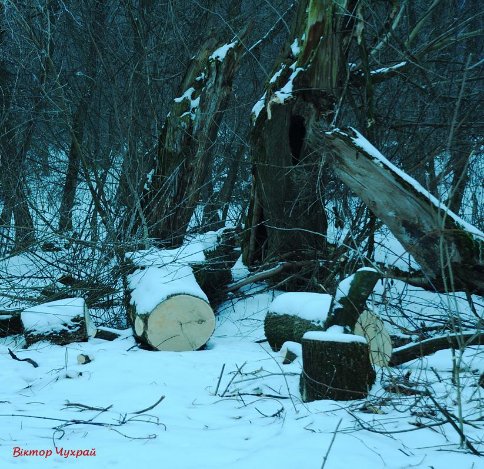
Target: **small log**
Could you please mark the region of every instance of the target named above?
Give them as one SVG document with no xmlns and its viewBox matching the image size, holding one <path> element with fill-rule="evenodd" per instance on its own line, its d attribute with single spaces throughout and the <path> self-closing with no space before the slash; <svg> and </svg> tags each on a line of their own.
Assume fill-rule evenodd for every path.
<svg viewBox="0 0 484 469">
<path fill-rule="evenodd" d="M 333 303 L 325 325 L 326 329 L 335 325 L 343 326 L 349 332 L 353 332 L 354 328 L 359 316 L 366 308 L 366 303 L 367 299 L 372 292 L 381 275 L 374 268 L 361 268 L 354 274 L 340 282 L 337 288 L 335 298 Z"/>
<path fill-rule="evenodd" d="M 22 334 L 23 332 L 23 326 L 21 321 L 20 312 L 12 312 L 2 311 L 0 314 L 0 337 L 5 337 L 13 335 Z"/>
<path fill-rule="evenodd" d="M 215 325 L 215 317 L 204 293 L 197 284 L 191 269 L 187 266 L 180 266 L 152 267 L 134 272 L 129 278 L 129 284 L 132 289 L 129 316 L 136 339 L 150 349 L 166 351 L 190 351 L 197 350 L 204 346 L 214 331 Z"/>
<path fill-rule="evenodd" d="M 282 364 L 286 365 L 294 362 L 298 357 L 302 357 L 302 347 L 300 343 L 287 341 L 289 342 L 285 342 L 281 348 L 280 353 L 283 359 Z"/>
<path fill-rule="evenodd" d="M 275 299 L 270 306 L 264 321 L 264 332 L 269 344 L 274 351 L 279 351 L 284 343 L 288 341 L 300 343 L 305 333 L 312 330 L 324 331 L 323 324 L 328 312 L 331 302 L 331 296 L 324 294 L 299 292 L 283 293 Z"/>
<path fill-rule="evenodd" d="M 75 342 L 82 342 L 95 335 L 96 329 L 92 322 L 85 302 L 83 298 L 69 298 L 42 304 L 25 310 L 21 314 L 21 320 L 25 331 L 24 334 L 27 346 L 29 346 L 40 341 L 48 341 L 54 344 L 61 345 L 65 345 Z"/>
<path fill-rule="evenodd" d="M 113 341 L 121 337 L 125 337 L 127 331 L 131 334 L 130 329 L 124 330 L 118 330 L 106 327 L 98 327 L 95 336 L 95 338 L 104 340 L 109 341 Z"/>
<path fill-rule="evenodd" d="M 457 333 L 446 336 L 436 337 L 424 340 L 417 343 L 412 343 L 398 348 L 393 351 L 390 362 L 390 366 L 396 366 L 424 356 L 430 355 L 440 350 L 449 348 L 458 349 L 469 346 L 476 345 L 480 345 L 484 344 L 484 333 L 478 333 L 474 331 Z"/>
<path fill-rule="evenodd" d="M 372 367 L 369 356 L 369 349 L 365 339 L 359 336 L 328 331 L 324 332 L 316 332 L 310 331 L 304 335 L 302 342 L 303 362 L 303 369 L 300 380 L 300 390 L 303 402 L 325 399 L 342 400 L 350 400 L 361 399 L 367 396 L 369 390 L 375 381 L 376 375 Z"/>
</svg>

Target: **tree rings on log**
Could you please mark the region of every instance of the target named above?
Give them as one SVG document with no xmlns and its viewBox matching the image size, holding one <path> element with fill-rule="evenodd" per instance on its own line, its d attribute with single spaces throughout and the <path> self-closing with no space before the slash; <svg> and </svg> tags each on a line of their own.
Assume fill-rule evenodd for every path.
<svg viewBox="0 0 484 469">
<path fill-rule="evenodd" d="M 196 350 L 205 345 L 215 329 L 215 317 L 212 309 L 206 301 L 191 295 L 181 294 L 172 296 L 158 304 L 150 313 L 144 314 L 133 313 L 133 327 L 136 338 L 151 348 L 162 351 L 191 351 Z"/>
<path fill-rule="evenodd" d="M 368 345 L 363 337 L 354 335 L 330 332 L 310 332 L 305 334 L 302 341 L 303 363 L 303 369 L 300 380 L 300 390 L 303 402 L 326 399 L 339 400 L 350 400 L 361 399 L 367 396 L 369 390 L 375 381 L 376 375 L 370 362 Z"/>
<path fill-rule="evenodd" d="M 369 346 L 370 355 L 370 359 L 373 365 L 383 367 L 388 366 L 392 355 L 392 342 L 390 336 L 386 330 L 383 322 L 378 316 L 366 310 L 359 316 L 355 328 L 354 333 L 365 338 Z"/>
</svg>

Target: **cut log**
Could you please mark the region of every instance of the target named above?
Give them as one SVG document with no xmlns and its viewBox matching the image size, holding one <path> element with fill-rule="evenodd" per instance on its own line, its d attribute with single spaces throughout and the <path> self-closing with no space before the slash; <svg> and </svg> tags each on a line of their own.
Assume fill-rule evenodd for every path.
<svg viewBox="0 0 484 469">
<path fill-rule="evenodd" d="M 0 337 L 5 337 L 13 335 L 22 334 L 24 330 L 23 331 L 23 326 L 21 321 L 20 312 L 14 312 L 10 313 L 2 311 L 0 314 Z"/>
<path fill-rule="evenodd" d="M 192 268 L 197 282 L 207 296 L 209 302 L 214 308 L 225 300 L 227 293 L 226 287 L 232 280 L 231 270 L 237 260 L 240 256 L 240 251 L 238 247 L 238 241 L 239 231 L 232 228 L 220 230 L 217 234 L 217 241 L 215 247 L 204 251 L 205 258 L 204 262 L 191 263 Z"/>
<path fill-rule="evenodd" d="M 283 344 L 280 351 L 280 355 L 282 356 L 283 360 L 282 364 L 286 365 L 294 362 L 298 358 L 302 358 L 302 347 L 300 343 L 288 341 Z"/>
<path fill-rule="evenodd" d="M 369 142 L 354 129 L 337 129 L 323 134 L 326 145 L 330 147 L 334 156 L 332 165 L 337 176 L 357 194 L 367 205 L 388 227 L 394 235 L 419 264 L 433 286 L 439 291 L 457 291 L 462 290 L 484 296 L 484 233 L 462 220 L 434 197 L 416 181 L 391 163 Z"/>
<path fill-rule="evenodd" d="M 283 293 L 275 299 L 270 306 L 264 322 L 264 331 L 269 344 L 274 351 L 279 351 L 285 341 L 297 342 L 301 342 L 304 335 L 307 331 L 314 330 L 324 331 L 323 324 L 326 318 L 331 302 L 331 296 L 324 294 L 299 292 Z"/>
<path fill-rule="evenodd" d="M 379 366 L 383 367 L 388 366 L 392 355 L 392 341 L 388 333 L 385 328 L 383 321 L 376 315 L 368 311 L 364 311 L 360 315 L 355 326 L 354 333 L 363 337 L 366 339 L 369 346 L 370 357 L 371 363 L 375 366 Z"/>
<path fill-rule="evenodd" d="M 349 332 L 353 332 L 354 328 L 359 316 L 366 309 L 366 301 L 373 290 L 377 281 L 381 276 L 375 269 L 369 268 L 361 268 L 354 274 L 340 282 L 338 286 L 332 307 L 325 324 L 326 329 L 334 325 L 342 326 Z"/>
<path fill-rule="evenodd" d="M 390 362 L 390 366 L 396 366 L 424 356 L 430 355 L 440 350 L 449 348 L 460 349 L 469 346 L 484 344 L 484 333 L 478 333 L 474 331 L 451 334 L 447 336 L 436 337 L 424 340 L 417 343 L 412 343 L 398 348 L 393 351 Z"/>
<path fill-rule="evenodd" d="M 96 329 L 91 320 L 87 307 L 83 298 L 68 298 L 43 304 L 24 310 L 21 314 L 21 319 L 24 329 L 24 334 L 27 346 L 29 346 L 40 341 L 47 341 L 59 345 L 66 345 L 70 343 L 87 341 L 89 337 L 93 337 L 96 333 Z"/>
<path fill-rule="evenodd" d="M 129 278 L 129 283 L 131 290 L 131 306 L 129 314 L 135 337 L 140 342 L 152 350 L 174 351 L 190 351 L 200 349 L 208 340 L 215 329 L 215 316 L 206 296 L 197 283 L 190 267 L 171 265 L 162 267 L 152 267 L 134 272 Z"/>
<path fill-rule="evenodd" d="M 302 339 L 303 369 L 300 380 L 300 390 L 303 402 L 325 399 L 342 400 L 350 400 L 361 399 L 367 396 L 369 390 L 375 381 L 376 375 L 370 362 L 368 345 L 365 339 L 359 336 L 330 331 L 322 332 L 307 332 Z"/>
</svg>

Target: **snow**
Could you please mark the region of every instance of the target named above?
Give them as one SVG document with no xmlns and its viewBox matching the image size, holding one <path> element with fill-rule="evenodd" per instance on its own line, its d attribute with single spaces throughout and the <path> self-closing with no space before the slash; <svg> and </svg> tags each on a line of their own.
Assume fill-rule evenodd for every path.
<svg viewBox="0 0 484 469">
<path fill-rule="evenodd" d="M 188 266 L 184 266 L 174 263 L 159 267 L 152 266 L 145 269 L 139 270 L 128 276 L 128 280 L 130 291 L 132 289 L 130 303 L 135 306 L 138 314 L 143 314 L 151 312 L 156 306 L 171 296 L 179 294 L 185 294 L 194 296 L 208 302 L 208 298 L 198 285 L 193 274 L 192 269 Z"/>
<path fill-rule="evenodd" d="M 195 352 L 151 352 L 137 348 L 132 336 L 126 335 L 112 342 L 96 339 L 63 347 L 42 343 L 21 351 L 10 343 L 0 344 L 0 358 L 4 380 L 0 390 L 1 467 L 6 469 L 22 467 L 37 468 L 46 458 L 31 456 L 13 457 L 14 447 L 30 450 L 50 449 L 53 453 L 43 465 L 51 469 L 65 468 L 69 462 L 77 468 L 114 467 L 125 469 L 150 466 L 158 460 L 163 467 L 181 469 L 245 469 L 249 467 L 269 469 L 320 468 L 325 454 L 331 446 L 325 468 L 399 469 L 409 467 L 480 467 L 482 460 L 459 448 L 459 436 L 438 412 L 434 417 L 417 416 L 435 410 L 435 405 L 420 397 L 389 395 L 377 382 L 367 400 L 345 402 L 321 401 L 302 403 L 299 392 L 300 360 L 282 366 L 280 356 L 256 340 L 263 338 L 263 320 L 275 292 L 254 293 L 246 289 L 248 296 L 224 303 L 220 308 L 215 332 L 206 350 Z M 452 354 L 447 350 L 413 363 L 410 368 L 381 370 L 389 381 L 411 370 L 411 380 L 423 382 L 449 411 L 456 414 L 456 396 L 452 386 Z M 472 425 L 465 425 L 466 435 L 474 442 L 482 440 L 482 424 L 479 420 L 478 395 L 474 375 L 470 371 L 461 373 L 463 414 Z M 482 369 L 483 351 L 474 346 L 463 353 L 462 364 L 466 370 Z M 96 457 L 66 457 L 56 454 L 55 446 L 69 450 L 96 449 Z M 10 359 L 8 346 L 21 358 L 30 358 L 39 364 L 39 368 Z M 77 356 L 82 353 L 95 359 L 86 365 L 77 364 Z M 136 413 L 155 404 L 164 395 L 164 400 L 148 411 Z M 432 428 L 425 425 L 444 420 L 442 425 Z"/>
<path fill-rule="evenodd" d="M 76 317 L 85 315 L 85 302 L 83 298 L 68 298 L 46 303 L 26 309 L 21 314 L 21 319 L 25 329 L 40 334 L 65 330 L 69 330 L 73 327 L 77 328 L 79 326 L 71 321 Z"/>
<path fill-rule="evenodd" d="M 293 82 L 296 76 L 304 69 L 300 67 L 296 68 L 294 63 L 292 68 L 295 68 L 289 78 L 287 83 L 280 90 L 275 92 L 271 100 L 275 100 L 278 102 L 283 103 L 292 97 L 293 87 Z"/>
<path fill-rule="evenodd" d="M 342 326 L 332 326 L 326 331 L 309 331 L 304 334 L 303 339 L 311 340 L 316 341 L 331 342 L 350 343 L 359 343 L 368 344 L 365 338 L 361 336 L 350 334 L 344 334 Z"/>
<path fill-rule="evenodd" d="M 291 51 L 293 55 L 293 56 L 297 57 L 300 52 L 300 49 L 299 42 L 297 38 L 296 37 L 293 43 L 292 43 L 290 47 L 291 47 Z"/>
<path fill-rule="evenodd" d="M 200 104 L 200 96 L 193 98 L 193 95 L 196 91 L 194 87 L 190 87 L 185 91 L 183 95 L 174 99 L 174 103 L 180 103 L 184 101 L 184 100 L 188 100 L 190 103 L 189 107 L 189 111 L 185 112 L 180 116 L 182 117 L 189 114 L 191 119 L 194 120 L 196 116 L 196 112 Z"/>
<path fill-rule="evenodd" d="M 257 120 L 258 117 L 260 113 L 264 107 L 266 96 L 266 91 L 262 96 L 255 104 L 252 109 L 251 114 L 253 121 Z"/>
<path fill-rule="evenodd" d="M 396 71 L 401 68 L 405 67 L 408 63 L 405 61 L 401 62 L 389 67 L 385 67 L 373 70 L 369 73 L 372 75 L 384 74 L 389 72 L 390 71 Z"/>
<path fill-rule="evenodd" d="M 386 158 L 362 135 L 356 129 L 352 128 L 352 131 L 356 133 L 356 138 L 352 138 L 356 146 L 379 162 L 381 166 L 389 169 L 410 185 L 419 193 L 426 197 L 435 207 L 443 211 L 446 215 L 453 219 L 454 222 L 472 235 L 481 241 L 484 241 L 484 233 L 458 216 L 447 208 L 442 202 L 437 199 L 423 187 L 423 186 L 410 176 L 393 164 Z"/>
<path fill-rule="evenodd" d="M 217 49 L 213 52 L 209 59 L 213 60 L 217 60 L 221 62 L 224 60 L 228 51 L 236 46 L 237 42 L 231 42 L 233 43 L 225 44 Z"/>
<path fill-rule="evenodd" d="M 277 297 L 272 303 L 269 308 L 270 312 L 281 315 L 285 314 L 297 316 L 303 319 L 317 323 L 323 323 L 327 317 L 331 304 L 332 299 L 331 295 L 315 293 L 299 292 L 284 293 Z"/>
</svg>

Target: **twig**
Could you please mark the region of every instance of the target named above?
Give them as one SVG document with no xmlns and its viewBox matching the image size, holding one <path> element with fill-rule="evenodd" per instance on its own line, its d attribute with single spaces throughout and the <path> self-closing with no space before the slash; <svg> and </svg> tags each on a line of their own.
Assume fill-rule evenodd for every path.
<svg viewBox="0 0 484 469">
<path fill-rule="evenodd" d="M 8 351 L 10 355 L 14 360 L 19 361 L 24 361 L 29 363 L 35 368 L 37 368 L 39 365 L 33 360 L 29 358 L 26 358 L 22 359 L 18 358 L 10 348 L 8 348 Z"/>
<path fill-rule="evenodd" d="M 161 396 L 157 402 L 156 402 L 152 405 L 144 409 L 138 411 L 132 412 L 131 413 L 131 414 L 135 414 L 138 415 L 153 409 L 154 408 L 165 399 L 165 396 Z"/>
<path fill-rule="evenodd" d="M 247 361 L 243 363 L 243 365 L 239 368 L 236 364 L 237 370 L 227 385 L 225 389 L 220 397 L 224 397 L 230 386 L 238 374 L 241 374 L 242 369 L 247 363 Z"/>
<path fill-rule="evenodd" d="M 338 423 L 333 433 L 333 436 L 330 443 L 326 453 L 324 457 L 321 469 L 324 469 L 325 466 L 330 452 L 333 445 L 339 428 L 342 422 L 342 418 L 341 418 Z"/>
<path fill-rule="evenodd" d="M 224 363 L 221 369 L 221 371 L 218 380 L 216 388 L 214 395 L 217 395 L 221 381 L 224 372 L 225 366 L 226 364 Z"/>
</svg>

